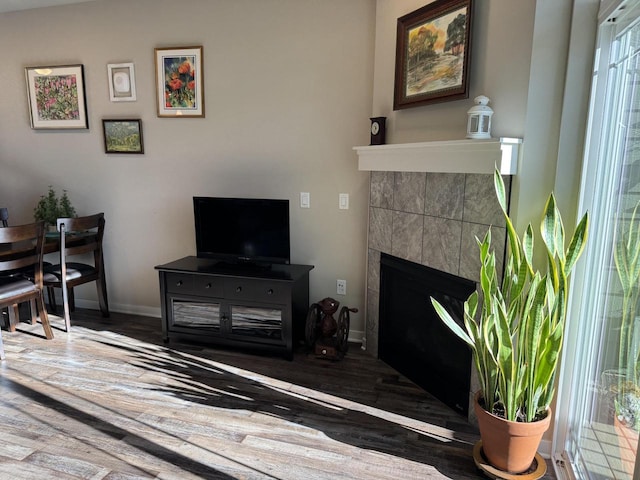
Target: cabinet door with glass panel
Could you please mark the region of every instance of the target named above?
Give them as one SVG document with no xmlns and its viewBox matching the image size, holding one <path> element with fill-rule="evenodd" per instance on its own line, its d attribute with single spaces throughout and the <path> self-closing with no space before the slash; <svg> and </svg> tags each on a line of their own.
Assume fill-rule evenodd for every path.
<svg viewBox="0 0 640 480">
<path fill-rule="evenodd" d="M 257 340 L 271 341 L 281 343 L 288 334 L 284 330 L 289 323 L 284 320 L 291 316 L 288 306 L 291 295 L 291 288 L 288 283 L 258 279 L 236 278 L 226 278 L 224 282 L 225 290 L 225 296 L 228 301 L 229 327 L 229 333 Z"/>
<path fill-rule="evenodd" d="M 213 333 L 219 333 L 223 330 L 224 312 L 222 299 L 223 295 L 223 282 L 219 277 L 211 276 L 198 276 L 180 273 L 167 273 L 166 278 L 166 286 L 170 301 L 169 307 L 172 313 L 169 317 L 169 329 L 173 331 L 185 331 L 190 332 L 195 329 L 199 329 Z"/>
</svg>

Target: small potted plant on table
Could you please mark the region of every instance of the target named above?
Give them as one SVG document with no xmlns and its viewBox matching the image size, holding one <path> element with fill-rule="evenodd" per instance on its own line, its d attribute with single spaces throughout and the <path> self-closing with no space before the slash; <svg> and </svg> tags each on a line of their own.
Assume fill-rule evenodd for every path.
<svg viewBox="0 0 640 480">
<path fill-rule="evenodd" d="M 75 217 L 77 214 L 68 197 L 67 191 L 63 189 L 63 195 L 59 198 L 50 184 L 47 194 L 41 196 L 34 210 L 34 221 L 44 221 L 48 229 L 55 231 L 58 218 L 66 218 Z"/>
<path fill-rule="evenodd" d="M 547 268 L 545 273 L 533 268 L 533 229 L 529 223 L 521 239 L 516 233 L 508 214 L 504 184 L 500 174 L 497 170 L 494 174 L 495 191 L 506 221 L 508 244 L 503 282 L 498 281 L 495 253 L 491 248 L 491 231 L 489 230 L 482 241 L 478 240 L 481 264 L 479 289 L 482 295 L 482 305 L 478 314 L 479 296 L 475 291 L 464 304 L 464 329 L 460 326 L 436 300 L 432 299 L 435 310 L 448 328 L 471 348 L 481 390 L 476 394 L 474 409 L 477 416 L 484 456 L 492 466 L 501 471 L 515 474 L 525 472 L 531 467 L 541 439 L 550 424 L 551 411 L 549 406 L 554 395 L 556 369 L 562 345 L 568 293 L 568 276 L 584 248 L 587 238 L 588 214 L 581 219 L 566 250 L 563 223 L 553 195 L 548 197 L 541 225 L 541 232 L 547 255 Z"/>
</svg>

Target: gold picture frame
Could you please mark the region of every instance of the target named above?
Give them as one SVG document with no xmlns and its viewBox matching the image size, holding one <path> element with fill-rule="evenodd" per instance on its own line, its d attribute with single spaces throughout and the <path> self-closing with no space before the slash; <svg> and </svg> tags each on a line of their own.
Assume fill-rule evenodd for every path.
<svg viewBox="0 0 640 480">
<path fill-rule="evenodd" d="M 156 87 L 157 99 L 157 117 L 183 118 L 205 117 L 203 73 L 202 45 L 193 47 L 167 48 L 155 48 Z"/>
</svg>

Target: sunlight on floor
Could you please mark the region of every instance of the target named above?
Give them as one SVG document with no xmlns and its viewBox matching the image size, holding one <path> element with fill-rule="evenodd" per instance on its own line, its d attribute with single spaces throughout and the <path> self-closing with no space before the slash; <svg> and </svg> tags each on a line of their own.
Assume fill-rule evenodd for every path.
<svg viewBox="0 0 640 480">
<path fill-rule="evenodd" d="M 3 432 L 5 443 L 0 445 L 0 478 L 52 478 L 35 474 L 38 468 L 82 472 L 78 477 L 99 479 L 111 472 L 130 472 L 138 478 L 165 478 L 184 480 L 194 478 L 340 478 L 341 464 L 360 472 L 349 478 L 471 478 L 442 475 L 439 470 L 464 471 L 457 461 L 471 451 L 474 435 L 459 432 L 375 406 L 376 392 L 370 405 L 336 393 L 335 385 L 330 393 L 246 368 L 254 358 L 241 356 L 238 365 L 212 359 L 188 349 L 169 348 L 110 331 L 75 326 L 69 335 L 56 329 L 56 338 L 41 345 L 28 335 L 39 331 L 39 325 L 19 324 L 20 331 L 5 341 L 9 360 L 2 363 L 0 384 L 5 392 L 0 425 L 21 425 L 45 439 L 54 438 L 66 444 L 56 455 L 41 451 L 43 446 L 28 442 L 13 431 Z M 443 452 L 436 452 L 431 463 L 419 449 L 420 438 L 443 446 Z M 416 410 L 417 417 L 442 414 L 437 405 L 425 414 Z M 391 406 L 397 397 L 386 395 L 391 383 L 380 392 Z M 453 458 L 445 454 L 447 446 L 458 445 Z M 283 367 L 279 358 L 273 362 L 275 372 Z M 373 468 L 375 476 L 364 475 Z M 61 455 L 66 465 L 58 465 Z"/>
</svg>

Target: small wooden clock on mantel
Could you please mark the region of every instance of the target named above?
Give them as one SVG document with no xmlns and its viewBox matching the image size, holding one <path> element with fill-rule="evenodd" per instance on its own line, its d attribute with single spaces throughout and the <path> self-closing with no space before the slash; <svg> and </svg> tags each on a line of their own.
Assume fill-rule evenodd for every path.
<svg viewBox="0 0 640 480">
<path fill-rule="evenodd" d="M 370 145 L 381 145 L 385 144 L 385 131 L 386 117 L 374 117 L 370 118 L 371 122 L 371 131 L 370 129 L 371 136 Z"/>
</svg>

